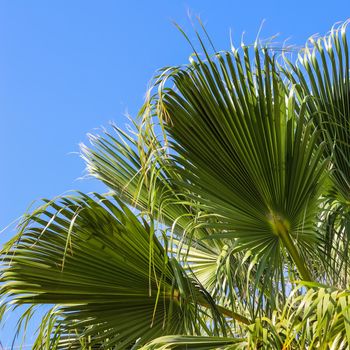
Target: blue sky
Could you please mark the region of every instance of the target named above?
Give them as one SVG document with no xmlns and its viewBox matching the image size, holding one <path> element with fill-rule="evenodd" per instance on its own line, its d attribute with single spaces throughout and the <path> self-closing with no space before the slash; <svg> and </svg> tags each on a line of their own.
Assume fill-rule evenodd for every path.
<svg viewBox="0 0 350 350">
<path fill-rule="evenodd" d="M 106 1 L 76 1 L 0 0 L 0 113 L 2 133 L 0 139 L 0 230 L 23 213 L 33 200 L 53 197 L 68 190 L 103 191 L 105 187 L 92 180 L 78 180 L 84 173 L 84 164 L 77 154 L 79 142 L 87 142 L 86 134 L 113 121 L 123 128 L 127 122 L 126 112 L 135 115 L 143 100 L 147 85 L 156 70 L 164 66 L 186 63 L 191 50 L 182 36 L 171 22 L 176 21 L 194 38 L 190 18 L 200 15 L 217 47 L 221 49 L 229 49 L 229 29 L 235 43 L 239 44 L 243 30 L 247 44 L 253 41 L 264 18 L 266 20 L 260 37 L 267 37 L 280 32 L 279 41 L 289 38 L 289 43 L 303 45 L 309 36 L 316 33 L 325 34 L 336 21 L 343 21 L 350 17 L 350 1 L 327 1 L 321 0 L 284 2 L 275 0 L 253 1 L 173 1 Z M 6 330 L 0 328 L 0 340 L 4 345 L 8 344 L 16 317 L 13 315 L 7 323 Z M 10 229 L 0 234 L 0 245 L 15 232 Z"/>
</svg>

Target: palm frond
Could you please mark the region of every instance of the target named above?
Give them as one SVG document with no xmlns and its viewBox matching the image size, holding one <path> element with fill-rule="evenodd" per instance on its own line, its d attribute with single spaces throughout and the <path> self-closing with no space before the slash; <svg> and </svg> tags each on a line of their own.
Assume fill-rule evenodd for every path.
<svg viewBox="0 0 350 350">
<path fill-rule="evenodd" d="M 331 189 L 325 194 L 327 203 L 321 218 L 324 224 L 321 230 L 324 236 L 324 246 L 325 254 L 323 260 L 327 262 L 326 268 L 333 282 L 344 288 L 347 284 L 346 275 L 350 272 L 347 258 L 349 251 L 349 213 L 350 165 L 349 161 L 350 151 L 350 69 L 348 42 L 346 34 L 348 21 L 337 27 L 333 27 L 328 35 L 321 37 L 311 37 L 303 50 L 299 53 L 297 62 L 293 63 L 285 56 L 287 66 L 284 71 L 288 79 L 295 87 L 299 100 L 305 100 L 308 112 L 308 117 L 321 132 L 318 142 L 325 144 L 324 155 L 331 159 Z"/>
<path fill-rule="evenodd" d="M 243 339 L 238 339 L 215 337 L 204 337 L 196 336 L 198 337 L 184 336 L 165 336 L 154 340 L 145 346 L 140 349 L 143 350 L 147 350 L 160 349 L 164 350 L 169 349 L 186 349 L 201 350 L 224 349 L 229 350 L 240 349 L 244 349 L 246 344 Z"/>
<path fill-rule="evenodd" d="M 102 135 L 90 135 L 91 148 L 83 144 L 81 146 L 82 157 L 86 162 L 88 174 L 102 181 L 121 198 L 127 203 L 137 208 L 142 213 L 150 215 L 157 221 L 167 226 L 175 234 L 181 237 L 198 215 L 191 202 L 177 186 L 169 182 L 172 161 L 167 152 L 167 148 L 162 142 L 161 137 L 157 135 L 156 130 L 157 126 L 150 123 L 146 125 L 142 123 L 138 125 L 135 123 L 133 132 L 128 133 L 113 125 L 113 134 L 107 131 Z M 202 237 L 209 234 L 203 229 L 196 229 L 195 236 Z M 179 176 L 173 173 L 171 177 Z"/>
<path fill-rule="evenodd" d="M 258 347 L 262 349 L 306 349 L 310 350 L 323 349 L 348 349 L 350 340 L 349 315 L 349 305 L 350 297 L 349 290 L 340 290 L 322 287 L 314 283 L 308 284 L 302 283 L 295 289 L 291 293 L 284 308 L 280 311 L 276 310 L 271 318 L 266 318 L 257 319 L 255 323 L 249 327 L 249 331 L 247 335 L 247 343 L 253 348 Z M 306 285 L 309 289 L 306 293 L 304 289 Z"/>
<path fill-rule="evenodd" d="M 203 44 L 206 60 L 199 57 L 188 66 L 173 68 L 158 80 L 159 92 L 151 102 L 163 117 L 175 165 L 173 171 L 179 173 L 182 179 L 181 183 L 175 178 L 172 183 L 187 190 L 189 195 L 202 211 L 214 215 L 214 220 L 204 220 L 204 226 L 223 232 L 241 245 L 242 249 L 254 251 L 273 276 L 281 268 L 282 250 L 286 249 L 296 265 L 303 279 L 312 280 L 312 272 L 307 268 L 306 257 L 313 254 L 319 238 L 315 229 L 315 220 L 319 195 L 326 163 L 323 159 L 322 145 L 317 148 L 319 133 L 310 123 L 305 122 L 305 106 L 297 112 L 293 95 L 287 94 L 274 59 L 267 49 L 254 49 L 255 59 L 252 64 L 248 47 L 243 47 L 243 58 L 238 51 L 218 53 L 210 57 Z M 170 80 L 176 88 L 168 87 Z"/>
<path fill-rule="evenodd" d="M 155 337 L 167 334 L 200 334 L 208 330 L 208 326 L 202 323 L 199 314 L 204 313 L 212 316 L 213 332 L 225 333 L 224 320 L 220 315 L 210 297 L 199 285 L 186 276 L 181 266 L 173 259 L 168 257 L 166 251 L 166 241 L 161 245 L 155 234 L 152 224 L 143 223 L 121 202 L 115 197 L 111 199 L 95 194 L 95 198 L 81 194 L 77 196 L 65 196 L 53 201 L 49 201 L 23 220 L 20 226 L 20 233 L 16 244 L 7 246 L 2 251 L 4 264 L 1 275 L 1 296 L 10 303 L 32 305 L 53 304 L 59 307 L 51 318 L 55 320 L 55 325 L 48 336 L 52 336 L 59 327 L 60 339 L 52 338 L 62 349 L 80 346 L 80 341 L 87 341 L 91 346 L 101 344 L 107 349 L 117 345 L 122 349 L 134 344 L 137 340 L 141 344 Z M 204 309 L 197 305 L 198 298 L 205 305 Z M 40 334 L 47 331 L 47 326 Z"/>
</svg>

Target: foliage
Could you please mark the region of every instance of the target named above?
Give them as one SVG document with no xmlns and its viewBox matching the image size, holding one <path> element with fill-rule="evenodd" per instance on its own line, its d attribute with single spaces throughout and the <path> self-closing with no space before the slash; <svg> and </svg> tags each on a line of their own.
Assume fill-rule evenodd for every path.
<svg viewBox="0 0 350 350">
<path fill-rule="evenodd" d="M 189 64 L 160 70 L 132 130 L 124 131 L 116 126 L 100 135 L 90 135 L 91 146 L 81 145 L 81 152 L 89 174 L 104 182 L 111 189 L 108 194 L 73 194 L 46 201 L 31 213 L 24 215 L 18 226 L 18 234 L 2 248 L 1 315 L 21 305 L 25 309 L 18 328 L 25 327 L 40 305 L 50 305 L 38 331 L 34 349 L 348 349 L 350 345 L 350 291 L 349 287 L 350 197 L 350 67 L 345 22 L 323 37 L 311 37 L 294 62 L 289 48 L 283 48 L 282 55 L 261 42 L 222 52 L 207 48 L 204 40 L 211 42 L 205 31 L 203 36 L 198 35 L 199 50 L 195 48 Z"/>
</svg>

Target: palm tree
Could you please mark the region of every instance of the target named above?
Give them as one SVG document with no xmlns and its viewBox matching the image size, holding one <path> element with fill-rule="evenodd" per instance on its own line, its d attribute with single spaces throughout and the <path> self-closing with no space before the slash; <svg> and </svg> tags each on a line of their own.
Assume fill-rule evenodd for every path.
<svg viewBox="0 0 350 350">
<path fill-rule="evenodd" d="M 32 349 L 350 349 L 350 292 L 348 288 L 350 228 L 350 64 L 345 22 L 323 37 L 311 38 L 294 63 L 289 48 L 284 48 L 281 53 L 258 41 L 251 47 L 243 45 L 230 51 L 215 51 L 206 32 L 198 38 L 201 53 L 194 47 L 190 64 L 161 70 L 155 79 L 146 101 L 133 125 L 134 131 L 126 132 L 114 126 L 102 135 L 90 135 L 91 146 L 82 145 L 81 149 L 89 174 L 105 183 L 111 190 L 105 195 L 76 193 L 45 201 L 34 211 L 23 216 L 16 236 L 2 248 L 1 315 L 21 305 L 25 310 L 18 325 L 24 328 L 41 305 L 50 305 L 42 320 Z M 207 38 L 212 49 L 208 50 L 203 40 Z"/>
</svg>

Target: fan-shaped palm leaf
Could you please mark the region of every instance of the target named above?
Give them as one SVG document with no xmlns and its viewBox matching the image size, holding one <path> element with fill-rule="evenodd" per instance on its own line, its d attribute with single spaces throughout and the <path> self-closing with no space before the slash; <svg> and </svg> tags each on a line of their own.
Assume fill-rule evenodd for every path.
<svg viewBox="0 0 350 350">
<path fill-rule="evenodd" d="M 326 157 L 330 157 L 332 161 L 331 170 L 332 189 L 327 193 L 325 210 L 321 219 L 325 224 L 323 228 L 325 239 L 324 245 L 326 266 L 329 276 L 335 284 L 345 287 L 348 283 L 347 276 L 349 269 L 348 259 L 350 234 L 349 227 L 350 160 L 350 68 L 348 44 L 346 34 L 348 21 L 338 27 L 333 27 L 329 34 L 323 37 L 311 37 L 303 50 L 299 53 L 297 63 L 293 63 L 286 57 L 287 67 L 284 71 L 290 82 L 294 84 L 300 100 L 306 99 L 306 103 L 309 117 L 318 129 L 323 131 L 320 135 L 319 142 L 325 144 L 324 152 Z"/>
<path fill-rule="evenodd" d="M 97 200 L 83 194 L 77 197 L 67 196 L 49 202 L 37 210 L 22 222 L 18 242 L 3 251 L 5 264 L 1 276 L 2 288 L 0 294 L 16 304 L 54 304 L 60 306 L 51 319 L 56 319 L 51 336 L 59 327 L 60 338 L 58 342 L 60 348 L 80 347 L 80 342 L 85 341 L 92 346 L 102 344 L 106 349 L 117 345 L 121 349 L 130 346 L 138 340 L 140 344 L 163 334 L 199 334 L 206 331 L 208 326 L 199 317 L 201 310 L 197 303 L 201 303 L 213 310 L 214 332 L 225 332 L 225 328 L 218 329 L 223 322 L 209 296 L 190 280 L 176 261 L 167 257 L 166 250 L 157 239 L 152 227 L 146 223 L 142 224 L 128 208 L 120 202 L 96 195 Z"/>
<path fill-rule="evenodd" d="M 222 237 L 230 237 L 238 241 L 244 249 L 254 250 L 265 267 L 270 266 L 275 274 L 281 267 L 281 248 L 286 249 L 298 268 L 300 275 L 306 280 L 312 279 L 312 273 L 306 265 L 306 256 L 313 252 L 318 240 L 315 225 L 318 197 L 325 165 L 322 159 L 322 147 L 316 148 L 319 135 L 304 119 L 305 108 L 296 113 L 293 96 L 286 94 L 286 89 L 280 77 L 274 59 L 267 50 L 255 49 L 255 64 L 251 64 L 248 47 L 244 47 L 242 58 L 237 50 L 232 53 L 219 53 L 212 57 L 206 54 L 206 61 L 199 58 L 187 67 L 176 67 L 162 76 L 157 83 L 162 87 L 159 94 L 152 102 L 164 117 L 172 148 L 176 153 L 173 157 L 178 164 L 176 170 L 184 180 L 180 184 L 176 178 L 173 184 L 186 188 L 192 195 L 193 200 L 200 202 L 202 210 L 217 215 L 217 222 L 207 222 L 208 227 L 217 228 L 226 232 Z M 176 88 L 167 88 L 167 81 L 172 81 Z"/>
</svg>

